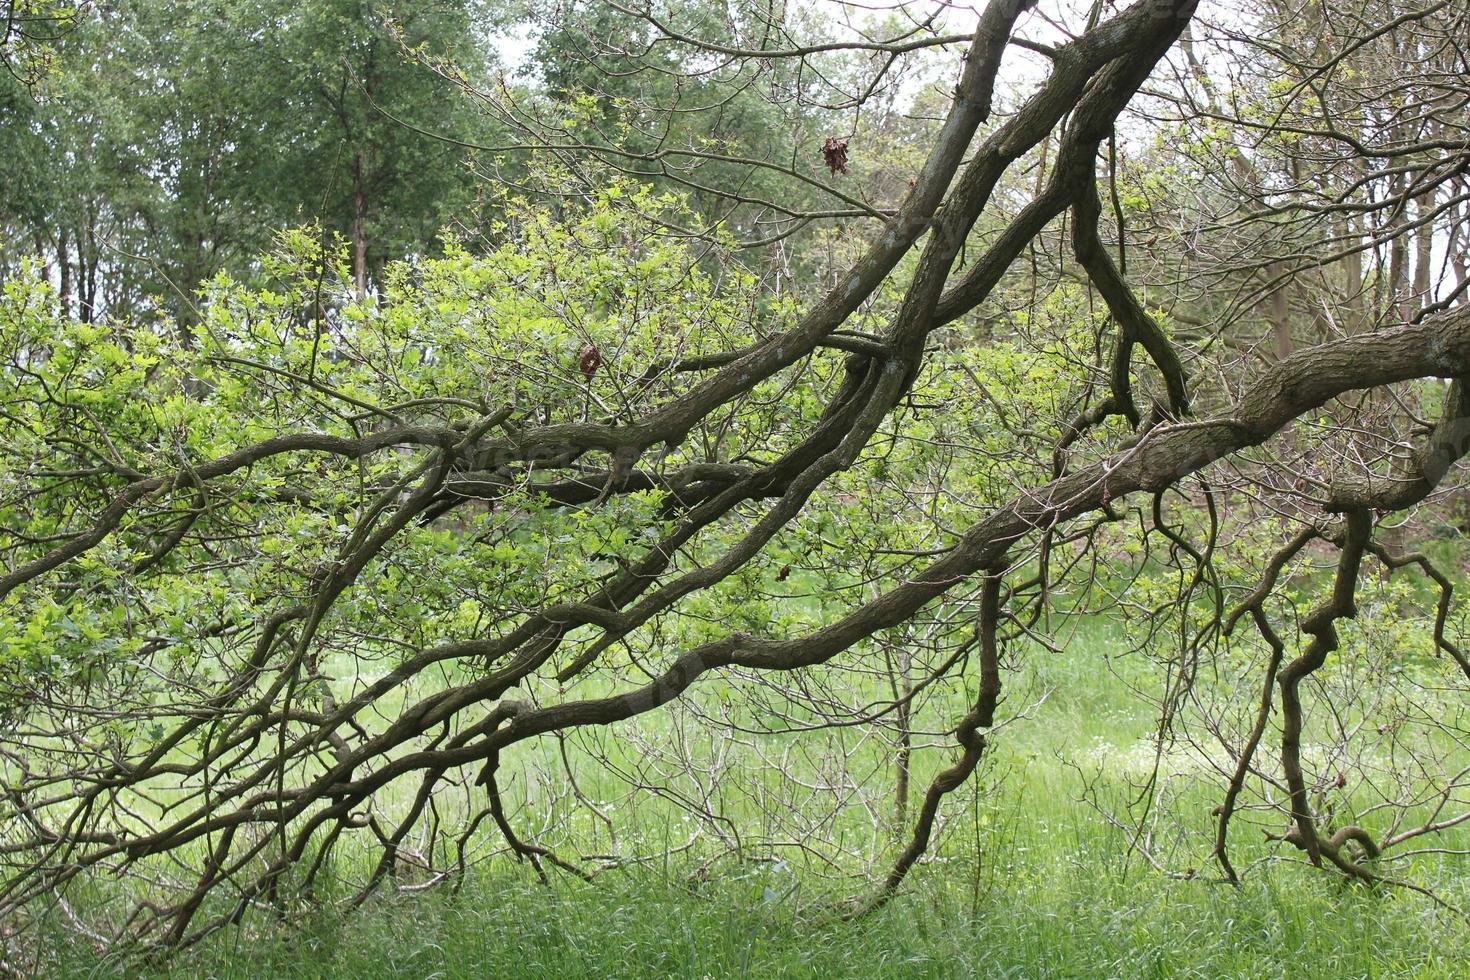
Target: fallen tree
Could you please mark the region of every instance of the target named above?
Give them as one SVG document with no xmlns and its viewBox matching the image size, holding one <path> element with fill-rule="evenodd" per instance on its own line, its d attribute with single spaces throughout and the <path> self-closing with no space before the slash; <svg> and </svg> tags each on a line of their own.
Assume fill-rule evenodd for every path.
<svg viewBox="0 0 1470 980">
<path fill-rule="evenodd" d="M 730 259 L 725 230 L 638 182 L 656 177 L 697 185 L 686 151 L 559 138 L 502 102 L 527 131 L 523 148 L 572 166 L 590 159 L 636 174 L 568 183 L 587 204 L 558 213 L 520 205 L 505 244 L 480 259 L 461 253 L 399 271 L 376 299 L 327 310 L 321 285 L 336 275 L 317 242 L 289 238 L 271 269 L 282 285 L 270 291 L 216 282 L 192 339 L 144 325 L 58 323 L 41 282 L 10 281 L 3 302 L 3 545 L 5 802 L 0 909 L 16 917 L 103 872 L 150 882 L 76 923 L 109 939 L 186 945 L 261 908 L 281 914 L 315 895 L 335 853 L 358 840 L 376 855 L 348 898 L 359 902 L 407 864 L 432 881 L 461 872 L 490 824 L 515 855 L 587 875 L 587 868 L 515 828 L 501 776 L 520 747 L 658 712 L 716 677 L 807 676 L 860 664 L 883 634 L 925 616 L 944 626 L 934 661 L 912 667 L 878 708 L 808 707 L 813 728 L 889 719 L 975 654 L 979 683 L 966 713 L 943 723 L 958 746 L 932 780 L 878 898 L 891 893 L 929 846 L 943 802 L 981 763 L 1003 685 L 1002 635 L 1031 633 L 1051 593 L 1103 555 L 1099 536 L 1141 497 L 1153 523 L 1139 528 L 1193 568 L 1174 600 L 1188 609 L 1208 592 L 1212 638 L 1249 615 L 1272 652 L 1256 722 L 1233 756 L 1215 851 L 1229 879 L 1228 826 L 1279 703 L 1283 838 L 1356 879 L 1381 880 L 1370 859 L 1404 840 L 1322 825 L 1302 756 L 1303 686 L 1338 647 L 1366 558 L 1425 567 L 1444 588 L 1433 638 L 1470 681 L 1470 666 L 1446 627 L 1451 583 L 1429 561 L 1383 542 L 1378 528 L 1430 497 L 1470 446 L 1470 404 L 1458 379 L 1470 372 L 1470 309 L 1452 283 L 1383 320 L 1278 349 L 1266 364 L 1211 361 L 1216 335 L 1170 336 L 1175 318 L 1135 289 L 1105 241 L 1104 200 L 1117 197 L 1097 168 L 1125 112 L 1191 23 L 1193 2 L 1143 0 L 1053 45 L 1015 36 L 1028 2 L 997 0 L 980 16 L 944 118 L 896 206 L 869 208 L 880 225 L 822 295 L 790 299 Z M 739 623 L 751 577 L 784 583 L 811 541 L 802 522 L 818 512 L 853 518 L 883 449 L 943 442 L 947 460 L 984 485 L 905 545 L 880 521 L 847 545 L 882 555 L 874 592 L 808 623 Z M 1268 490 L 1305 471 L 1243 456 L 1325 409 L 1341 419 L 1372 417 L 1383 452 L 1344 451 L 1289 511 L 1299 528 L 1230 610 L 1210 571 L 1218 534 L 1197 545 L 1161 515 L 1161 500 L 1178 489 L 1214 518 L 1215 490 L 1191 481 L 1227 462 Z M 1106 312 L 1069 322 L 1094 358 L 1024 335 L 1012 346 L 1049 365 L 1056 404 L 1028 410 L 1024 380 L 997 399 L 948 330 L 971 329 L 1038 253 L 1082 282 Z M 1339 554 L 1328 596 L 1282 641 L 1269 604 L 1284 567 L 1314 540 Z M 624 14 L 700 56 L 748 63 L 816 59 L 824 49 L 700 41 L 647 8 Z M 996 78 L 1018 44 L 1049 66 L 1031 93 L 995 122 Z M 1465 174 L 1464 133 L 1412 148 L 1428 169 Z M 1344 395 L 1392 392 L 1417 383 L 1427 394 L 1343 407 Z M 890 61 L 920 47 L 901 37 L 858 47 Z M 782 233 L 830 214 L 791 207 Z M 1217 283 L 1256 273 L 1238 265 L 1211 269 Z M 1438 398 L 1438 421 L 1420 422 L 1416 405 Z M 1006 410 L 1054 420 L 1040 432 Z M 1328 244 L 1306 269 L 1340 262 Z M 1023 207 L 996 205 L 1027 186 Z"/>
</svg>

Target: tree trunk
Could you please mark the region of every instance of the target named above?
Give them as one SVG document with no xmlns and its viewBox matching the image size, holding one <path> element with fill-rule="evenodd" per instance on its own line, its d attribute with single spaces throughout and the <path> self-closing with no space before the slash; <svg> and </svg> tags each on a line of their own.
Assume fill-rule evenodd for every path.
<svg viewBox="0 0 1470 980">
<path fill-rule="evenodd" d="M 67 237 L 64 231 L 58 238 L 57 254 L 59 283 L 58 282 L 60 312 L 63 319 L 69 319 L 71 315 L 71 300 L 72 290 L 71 267 Z"/>
<path fill-rule="evenodd" d="M 895 778 L 894 797 L 896 833 L 901 834 L 908 822 L 912 745 L 911 701 L 913 694 L 913 684 L 906 656 L 902 664 L 900 699 L 896 713 L 899 741 L 895 759 Z"/>
<path fill-rule="evenodd" d="M 367 282 L 365 227 L 367 204 L 363 181 L 362 154 L 356 156 L 354 163 L 355 216 L 353 232 L 354 250 L 354 273 L 356 297 L 359 302 L 365 297 Z"/>
</svg>

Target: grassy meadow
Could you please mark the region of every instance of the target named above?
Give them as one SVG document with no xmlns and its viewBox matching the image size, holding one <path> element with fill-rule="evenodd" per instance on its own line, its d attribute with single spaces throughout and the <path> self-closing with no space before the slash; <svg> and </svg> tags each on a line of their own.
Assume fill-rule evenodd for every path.
<svg viewBox="0 0 1470 980">
<path fill-rule="evenodd" d="M 604 870 L 590 884 L 551 868 L 549 886 L 504 853 L 477 862 L 460 886 L 381 892 L 356 913 L 323 907 L 285 926 L 257 921 L 222 933 L 160 965 L 115 959 L 64 930 L 59 914 L 39 926 L 48 974 L 71 977 L 647 977 L 1008 977 L 1059 976 L 1166 977 L 1455 977 L 1470 963 L 1470 927 L 1457 915 L 1410 891 L 1349 885 L 1305 866 L 1291 847 L 1264 840 L 1272 821 L 1243 815 L 1231 834 L 1235 864 L 1248 870 L 1239 890 L 1224 883 L 1209 856 L 1221 780 L 1177 747 L 1162 756 L 1163 779 L 1152 784 L 1154 713 L 1141 697 L 1157 668 L 1122 657 L 1123 641 L 1107 623 L 1091 621 L 1056 652 L 1029 650 L 1013 698 L 1031 697 L 1018 718 L 995 733 L 991 759 L 977 780 L 953 794 L 939 844 L 889 905 L 853 921 L 840 915 L 853 897 L 867 894 L 898 845 L 891 829 L 876 833 L 860 806 L 847 806 L 832 834 L 868 832 L 881 843 L 871 861 L 828 866 L 799 859 L 700 859 L 700 849 L 676 850 L 660 861 Z M 1458 856 L 1425 854 L 1413 862 L 1412 879 L 1459 905 L 1470 897 Z M 613 804 L 612 820 L 642 832 L 645 851 L 672 815 L 630 795 Z M 1109 818 L 1142 792 L 1154 793 L 1142 835 Z M 948 751 L 932 746 L 915 755 L 913 806 Z M 579 772 L 581 790 L 601 799 L 597 771 Z M 1468 842 L 1453 832 L 1435 844 L 1452 850 Z M 859 745 L 848 760 L 852 772 L 868 771 L 855 761 L 871 748 Z"/>
</svg>

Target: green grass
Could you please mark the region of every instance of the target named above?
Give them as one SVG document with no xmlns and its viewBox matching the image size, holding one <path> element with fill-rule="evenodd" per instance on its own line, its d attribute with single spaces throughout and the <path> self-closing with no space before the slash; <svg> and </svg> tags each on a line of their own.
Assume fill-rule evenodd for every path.
<svg viewBox="0 0 1470 980">
<path fill-rule="evenodd" d="M 1208 859 L 1220 786 L 1213 776 L 1180 779 L 1161 810 L 1153 851 L 1173 871 L 1198 863 L 1200 874 L 1189 881 L 1162 874 L 1127 848 L 1127 837 L 1082 799 L 1087 784 L 1095 804 L 1115 807 L 1131 797 L 1150 764 L 1151 715 L 1123 681 L 1147 678 L 1149 665 L 1124 662 L 1115 673 L 1101 666 L 1099 653 L 1122 648 L 1105 624 L 1093 624 L 1057 655 L 1037 651 L 1013 697 L 1051 691 L 1034 713 L 996 733 L 993 759 L 976 784 L 957 791 L 941 843 L 888 906 L 854 922 L 839 918 L 843 900 L 871 893 L 874 869 L 846 868 L 824 874 L 807 865 L 721 859 L 695 876 L 696 857 L 681 854 L 664 863 L 603 872 L 591 885 L 554 871 L 550 886 L 539 886 L 529 868 L 502 857 L 480 864 L 457 894 L 444 887 L 410 894 L 387 893 L 354 914 L 323 908 L 286 928 L 259 920 L 216 936 L 151 971 L 158 976 L 239 978 L 498 977 L 1035 977 L 1456 977 L 1470 960 L 1470 925 L 1411 891 L 1352 886 L 1300 864 L 1291 849 L 1267 843 L 1248 819 L 1231 835 L 1238 866 L 1257 861 L 1240 890 L 1222 884 Z M 138 963 L 114 961 L 53 923 L 43 926 L 51 974 L 70 977 L 138 977 Z M 1429 856 L 1413 866 L 1414 879 L 1465 905 L 1470 894 L 1457 858 Z M 929 748 L 916 774 L 915 798 L 949 751 Z M 648 804 L 620 819 L 656 824 Z M 1446 846 L 1467 846 L 1458 834 Z"/>
<path fill-rule="evenodd" d="M 591 885 L 563 879 L 546 888 L 504 873 L 479 879 L 456 896 L 444 892 L 385 900 L 355 917 L 321 914 L 296 931 L 271 935 L 229 933 L 161 974 L 173 977 L 686 977 L 1241 976 L 1345 977 L 1462 976 L 1467 949 L 1465 929 L 1410 896 L 1341 888 L 1321 876 L 1283 867 L 1237 891 L 1224 886 L 1159 878 L 1136 869 L 1118 876 L 1044 853 L 995 882 L 977 903 L 963 873 L 928 871 L 903 896 L 864 920 L 846 923 L 833 917 L 824 903 L 772 887 L 769 873 L 721 881 L 690 892 L 682 883 L 649 874 L 609 877 Z M 61 976 L 118 977 L 137 975 L 134 967 L 71 952 L 58 965 Z"/>
</svg>

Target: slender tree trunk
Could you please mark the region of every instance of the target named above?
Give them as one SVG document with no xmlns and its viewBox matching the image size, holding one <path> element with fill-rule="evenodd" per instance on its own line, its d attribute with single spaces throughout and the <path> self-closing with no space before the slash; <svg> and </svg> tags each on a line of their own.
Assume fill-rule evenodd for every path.
<svg viewBox="0 0 1470 980">
<path fill-rule="evenodd" d="M 1364 294 L 1364 275 L 1363 253 L 1354 251 L 1344 259 L 1344 294 L 1351 321 L 1348 326 L 1348 332 L 1357 333 L 1367 328 L 1369 318 Z M 1342 220 L 1343 239 L 1344 245 L 1356 245 L 1362 239 L 1358 223 L 1352 216 L 1344 216 Z"/>
<path fill-rule="evenodd" d="M 94 321 L 96 313 L 97 273 L 97 260 L 94 254 L 82 261 L 79 303 L 79 315 L 82 322 L 90 323 Z"/>
<path fill-rule="evenodd" d="M 78 242 L 78 255 L 80 280 L 79 315 L 83 322 L 90 323 L 94 321 L 96 313 L 96 301 L 98 289 L 98 254 L 95 220 L 90 220 L 86 232 L 86 250 L 84 255 L 81 241 Z"/>
<path fill-rule="evenodd" d="M 896 833 L 901 835 L 907 824 L 910 787 L 912 746 L 911 705 L 910 701 L 913 691 L 913 684 L 906 664 L 902 679 L 902 700 L 896 712 L 896 720 L 899 730 L 899 744 L 895 760 L 896 770 L 894 796 Z"/>
<path fill-rule="evenodd" d="M 1295 352 L 1295 344 L 1291 329 L 1290 311 L 1286 284 L 1272 294 L 1268 301 L 1268 313 L 1276 356 L 1280 360 L 1285 360 Z M 1277 267 L 1274 263 L 1271 268 L 1273 273 Z"/>
<path fill-rule="evenodd" d="M 1428 221 L 1417 230 L 1415 237 L 1414 285 L 1414 305 L 1420 305 L 1432 302 L 1430 294 L 1432 281 L 1431 270 L 1434 223 Z M 1419 198 L 1417 202 L 1417 218 L 1423 218 L 1432 213 L 1435 206 L 1434 196 L 1432 192 Z"/>
<path fill-rule="evenodd" d="M 1450 244 L 1450 259 L 1455 278 L 1450 288 L 1453 289 L 1466 283 L 1470 278 L 1470 262 L 1466 261 L 1465 255 L 1452 236 Z M 1459 293 L 1458 304 L 1470 303 L 1470 287 Z M 1460 236 L 1470 238 L 1470 234 Z"/>
<path fill-rule="evenodd" d="M 362 154 L 358 153 L 354 163 L 355 215 L 353 235 L 354 245 L 354 271 L 356 298 L 360 301 L 365 297 L 367 282 L 365 227 L 367 204 L 363 181 Z"/>
<path fill-rule="evenodd" d="M 1412 286 L 1409 276 L 1409 257 L 1408 242 L 1404 234 L 1400 233 L 1394 236 L 1389 246 L 1389 264 L 1387 281 L 1389 306 L 1395 318 L 1402 318 L 1407 311 L 1407 295 Z M 1390 179 L 1390 196 L 1398 196 L 1404 192 L 1407 182 L 1403 175 L 1395 174 Z M 1401 230 L 1406 220 L 1407 207 L 1402 215 L 1393 219 L 1397 230 Z"/>
<path fill-rule="evenodd" d="M 45 236 L 40 230 L 36 230 L 33 235 L 35 252 L 42 262 L 42 277 L 48 284 L 51 280 L 52 265 L 48 255 Z"/>
<path fill-rule="evenodd" d="M 58 293 L 60 312 L 63 319 L 69 319 L 71 315 L 71 267 L 67 237 L 64 231 L 58 238 L 57 252 L 58 274 Z"/>
</svg>

